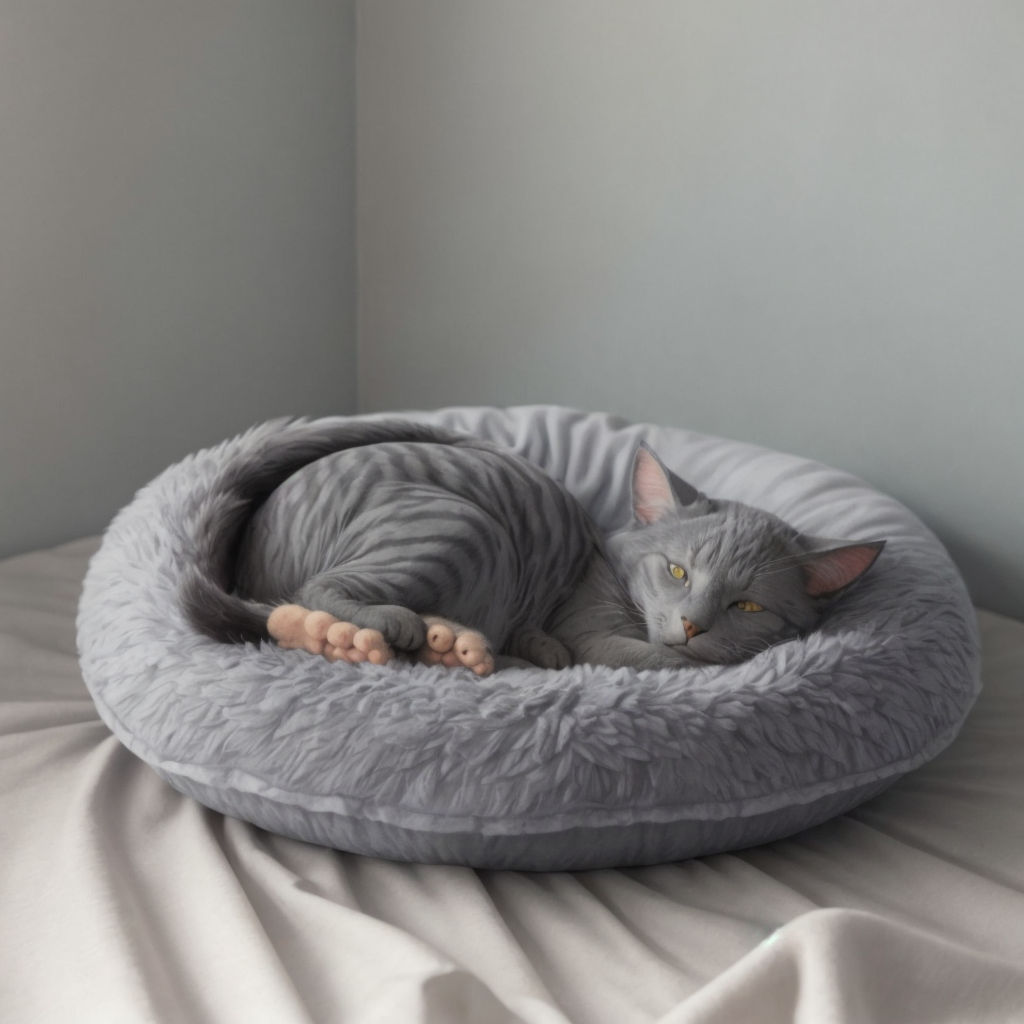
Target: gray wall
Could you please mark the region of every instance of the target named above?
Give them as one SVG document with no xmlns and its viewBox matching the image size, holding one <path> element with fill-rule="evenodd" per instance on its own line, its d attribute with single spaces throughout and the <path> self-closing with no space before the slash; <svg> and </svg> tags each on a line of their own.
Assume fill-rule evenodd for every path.
<svg viewBox="0 0 1024 1024">
<path fill-rule="evenodd" d="M 905 500 L 945 538 L 980 603 L 1024 617 L 1024 186 L 1024 15 L 1014 2 L 747 0 L 369 0 L 359 4 L 358 105 L 355 109 L 353 0 L 181 0 L 173 5 L 116 0 L 0 0 L 0 555 L 96 531 L 136 488 L 174 458 L 274 414 L 346 412 L 355 409 L 355 215 L 360 237 L 360 403 L 367 409 L 470 403 L 557 402 L 682 425 L 806 454 L 849 469 Z M 358 112 L 358 200 L 355 204 L 355 117 Z"/>
<path fill-rule="evenodd" d="M 276 414 L 354 411 L 355 404 L 354 87 L 354 11 L 345 0 L 177 0 L 171 3 L 119 0 L 0 0 L 0 555 L 98 531 L 143 482 L 184 453 Z"/>
<path fill-rule="evenodd" d="M 363 409 L 553 402 L 686 426 L 795 452 L 846 468 L 902 499 L 943 536 L 981 604 L 1024 617 L 1024 40 L 1024 8 L 1013 2 L 753 0 L 371 0 L 358 5 L 358 229 L 360 244 L 360 396 Z"/>
</svg>

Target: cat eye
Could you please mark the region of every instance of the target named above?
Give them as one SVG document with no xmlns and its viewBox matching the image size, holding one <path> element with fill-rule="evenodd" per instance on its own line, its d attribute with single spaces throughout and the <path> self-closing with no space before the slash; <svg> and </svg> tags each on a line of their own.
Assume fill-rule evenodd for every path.
<svg viewBox="0 0 1024 1024">
<path fill-rule="evenodd" d="M 735 603 L 735 606 L 738 610 L 746 612 L 759 612 L 764 611 L 764 607 L 750 600 L 742 600 Z"/>
<path fill-rule="evenodd" d="M 678 565 L 673 563 L 669 563 L 668 570 L 673 577 L 678 580 L 685 580 L 687 575 L 685 569 Z"/>
</svg>

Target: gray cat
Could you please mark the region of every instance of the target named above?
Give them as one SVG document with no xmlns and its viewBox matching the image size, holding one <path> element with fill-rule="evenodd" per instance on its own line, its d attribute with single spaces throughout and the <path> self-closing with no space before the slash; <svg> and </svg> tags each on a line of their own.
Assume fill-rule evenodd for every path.
<svg viewBox="0 0 1024 1024">
<path fill-rule="evenodd" d="M 652 669 L 699 663 L 741 661 L 772 645 L 814 630 L 833 601 L 872 566 L 885 541 L 852 544 L 807 537 L 768 513 L 733 501 L 711 500 L 667 470 L 644 444 L 634 458 L 631 480 L 633 519 L 606 539 L 572 495 L 537 466 L 494 443 L 402 421 L 293 424 L 224 473 L 222 486 L 189 511 L 196 548 L 181 585 L 182 608 L 198 630 L 222 642 L 270 640 L 340 661 L 385 663 L 396 655 L 490 674 L 500 654 L 551 669 L 582 663 Z"/>
</svg>

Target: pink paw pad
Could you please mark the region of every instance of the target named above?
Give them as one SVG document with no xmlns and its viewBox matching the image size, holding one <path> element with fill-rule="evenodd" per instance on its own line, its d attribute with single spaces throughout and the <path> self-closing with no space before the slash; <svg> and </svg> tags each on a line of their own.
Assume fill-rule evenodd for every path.
<svg viewBox="0 0 1024 1024">
<path fill-rule="evenodd" d="M 479 632 L 442 618 L 434 616 L 422 616 L 427 628 L 427 639 L 417 656 L 420 661 L 429 664 L 439 664 L 448 667 L 462 667 L 469 668 L 481 677 L 489 675 L 494 672 L 494 659 L 487 639 Z"/>
<path fill-rule="evenodd" d="M 342 661 L 353 663 L 368 661 L 374 664 L 386 664 L 394 657 L 393 652 L 379 631 L 360 627 L 352 623 L 342 622 L 325 611 L 312 611 L 297 605 L 284 605 L 273 610 L 267 621 L 268 631 L 283 649 L 303 649 L 312 654 L 321 655 L 331 662 Z"/>
</svg>

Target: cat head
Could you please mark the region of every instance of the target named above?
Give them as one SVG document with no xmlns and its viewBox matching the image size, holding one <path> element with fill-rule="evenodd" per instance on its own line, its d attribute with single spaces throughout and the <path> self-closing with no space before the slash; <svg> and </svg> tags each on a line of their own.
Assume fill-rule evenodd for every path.
<svg viewBox="0 0 1024 1024">
<path fill-rule="evenodd" d="M 618 577 L 645 618 L 649 641 L 687 650 L 691 656 L 713 663 L 741 661 L 768 647 L 814 629 L 835 600 L 870 569 L 886 541 L 854 543 L 807 536 L 770 513 L 737 502 L 710 499 L 669 471 L 646 445 L 640 445 L 632 466 L 632 523 L 609 538 L 609 552 Z"/>
</svg>

